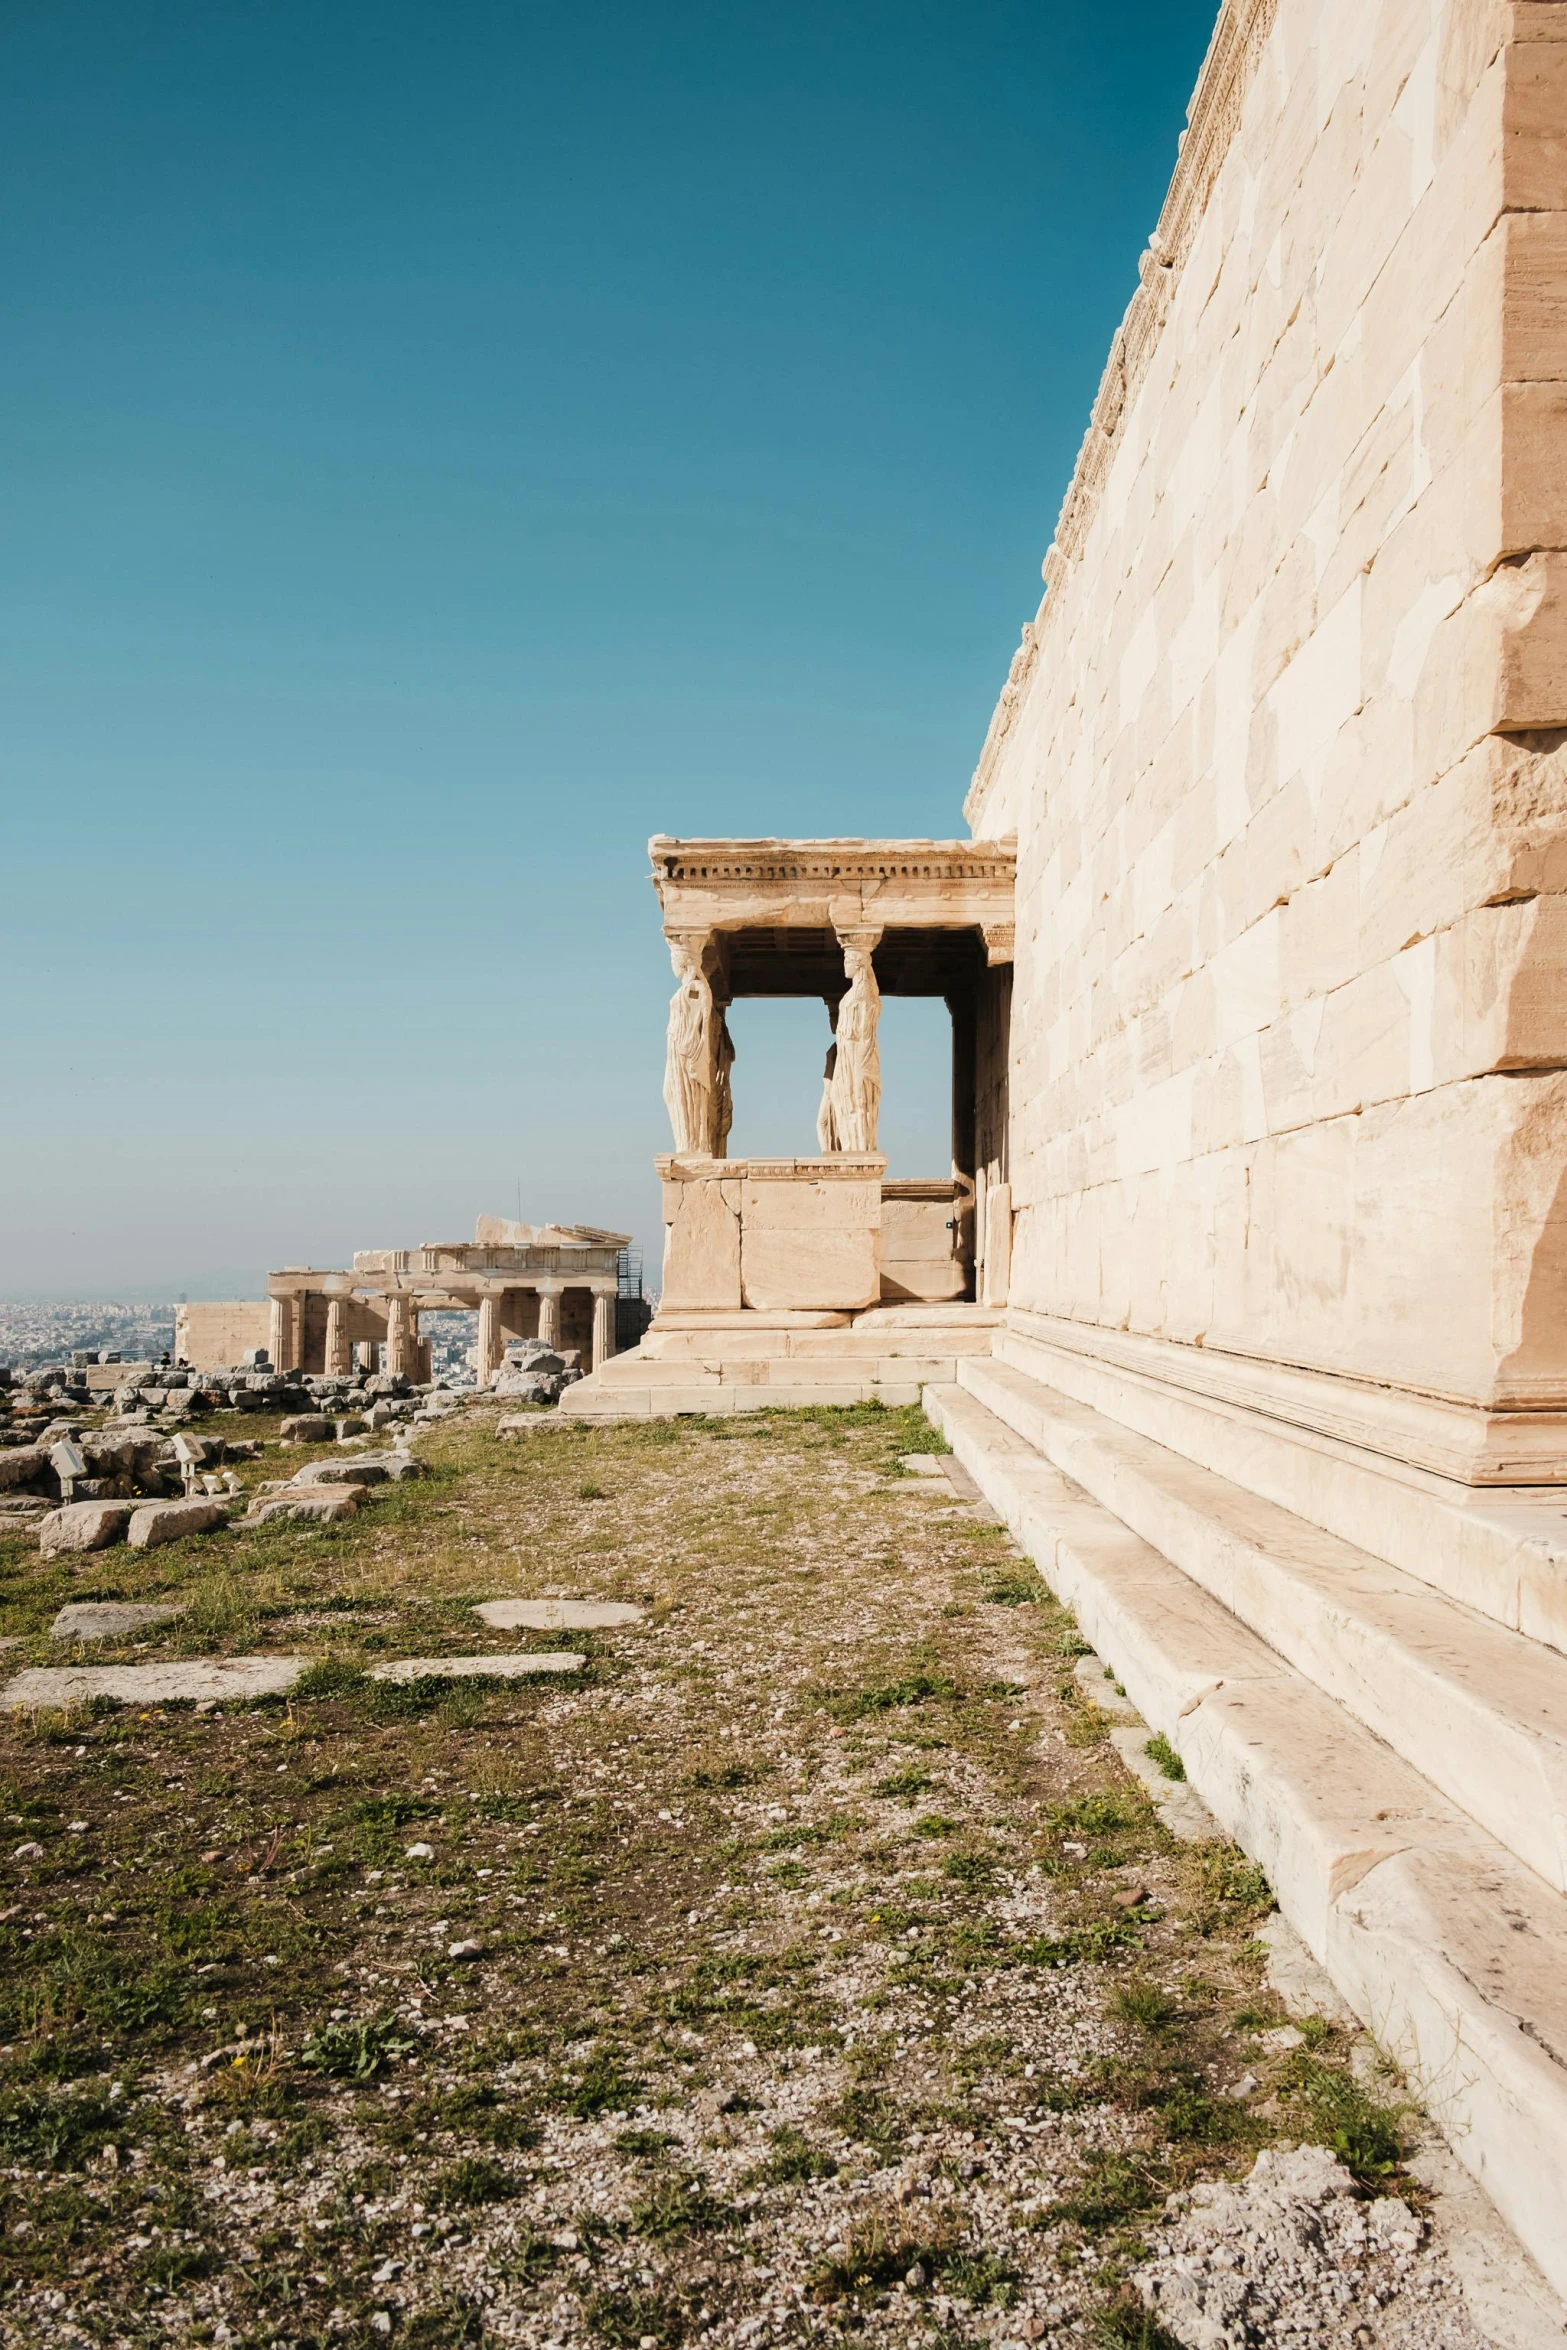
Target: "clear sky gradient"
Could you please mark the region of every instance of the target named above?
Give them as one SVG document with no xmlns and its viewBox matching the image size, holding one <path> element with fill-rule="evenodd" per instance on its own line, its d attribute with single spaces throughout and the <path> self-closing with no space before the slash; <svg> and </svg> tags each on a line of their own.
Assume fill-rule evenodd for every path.
<svg viewBox="0 0 1567 2350">
<path fill-rule="evenodd" d="M 951 835 L 1117 325 L 1163 194 L 1213 14 L 1207 0 L 1125 0 L 1114 10 L 1007 0 L 498 4 L 491 0 L 43 0 L 8 10 L 0 37 L 0 271 L 8 323 L 0 393 L 0 777 L 6 982 L 0 1296 L 253 1291 L 267 1266 L 465 1234 L 480 1210 L 614 1224 L 655 1249 L 663 1020 L 671 981 L 644 858 L 649 833 Z M 735 1148 L 810 1149 L 826 1024 L 821 1007 L 739 1006 Z M 940 1007 L 894 1004 L 886 1026 L 886 1140 L 896 1173 L 944 1172 L 946 1071 Z"/>
</svg>

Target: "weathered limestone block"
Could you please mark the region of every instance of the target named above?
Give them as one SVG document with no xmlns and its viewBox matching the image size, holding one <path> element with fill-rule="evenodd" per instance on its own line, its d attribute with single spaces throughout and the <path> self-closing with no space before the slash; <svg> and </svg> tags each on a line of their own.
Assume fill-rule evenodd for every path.
<svg viewBox="0 0 1567 2350">
<path fill-rule="evenodd" d="M 742 1302 L 740 1266 L 740 1182 L 736 1176 L 719 1172 L 728 1162 L 676 1158 L 661 1162 L 666 1235 L 662 1304 L 677 1308 L 737 1308 Z"/>
<path fill-rule="evenodd" d="M 147 1503 L 137 1506 L 130 1517 L 127 1538 L 131 1547 L 141 1549 L 159 1546 L 226 1525 L 230 1515 L 229 1505 L 220 1501 L 190 1499 Z"/>
<path fill-rule="evenodd" d="M 319 1443 L 331 1441 L 333 1433 L 333 1423 L 324 1416 L 315 1414 L 294 1414 L 281 1420 L 279 1431 L 280 1441 L 284 1443 Z"/>
<path fill-rule="evenodd" d="M 50 1627 L 50 1638 L 82 1642 L 118 1638 L 137 1631 L 154 1629 L 183 1615 L 187 1610 L 180 1604 L 98 1602 L 67 1604 L 58 1611 Z"/>
<path fill-rule="evenodd" d="M 95 1500 L 70 1503 L 38 1520 L 40 1553 L 47 1558 L 70 1552 L 91 1552 L 112 1546 L 123 1538 L 137 1505 L 129 1502 Z"/>
<path fill-rule="evenodd" d="M 364 1488 L 359 1484 L 322 1486 L 270 1496 L 254 1504 L 241 1522 L 247 1527 L 264 1525 L 278 1520 L 319 1524 L 339 1523 L 355 1515 L 360 1505 Z"/>
<path fill-rule="evenodd" d="M 40 1445 L 20 1445 L 0 1449 L 0 1491 L 11 1491 L 34 1483 L 47 1475 L 49 1466 L 48 1448 Z"/>
<path fill-rule="evenodd" d="M 831 1160 L 779 1162 L 748 1161 L 741 1189 L 741 1286 L 744 1305 L 753 1308 L 854 1308 L 876 1304 L 880 1294 L 879 1244 L 882 1160 L 843 1161 L 857 1174 L 841 1175 Z"/>
</svg>

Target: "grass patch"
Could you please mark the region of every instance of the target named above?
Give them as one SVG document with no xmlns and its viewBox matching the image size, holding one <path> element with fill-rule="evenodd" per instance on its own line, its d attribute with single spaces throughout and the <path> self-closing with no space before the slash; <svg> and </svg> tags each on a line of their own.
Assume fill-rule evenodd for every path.
<svg viewBox="0 0 1567 2350">
<path fill-rule="evenodd" d="M 634 2233 L 654 2240 L 728 2228 L 737 2216 L 731 2207 L 714 2196 L 707 2182 L 697 2174 L 681 2171 L 657 2180 L 648 2195 L 633 2206 L 629 2220 Z"/>
<path fill-rule="evenodd" d="M 915 1707 L 931 1701 L 951 1702 L 961 1695 L 958 1684 L 945 1673 L 918 1670 L 893 1681 L 868 1686 L 856 1692 L 832 1696 L 828 1701 L 828 1710 L 839 1723 L 848 1724 L 899 1709 Z"/>
<path fill-rule="evenodd" d="M 1327 2064 L 1305 2049 L 1294 2052 L 1287 2062 L 1279 2084 L 1279 2095 L 1307 2114 L 1313 2135 L 1319 2135 L 1356 2179 L 1368 2187 L 1380 2187 L 1400 2169 L 1407 2153 L 1400 2112 L 1373 2100 L 1350 2074 Z"/>
<path fill-rule="evenodd" d="M 1187 1776 L 1183 1760 L 1163 1732 L 1157 1732 L 1146 1741 L 1143 1748 L 1144 1754 L 1155 1762 L 1164 1778 L 1173 1782 L 1184 1782 Z"/>
<path fill-rule="evenodd" d="M 448 2210 L 474 2207 L 510 2199 L 519 2192 L 519 2183 L 507 2170 L 489 2158 L 478 2156 L 463 2156 L 437 2173 L 428 2190 L 430 2200 L 436 2208 Z"/>
<path fill-rule="evenodd" d="M 358 2083 L 368 2082 L 418 2050 L 419 2040 L 393 2019 L 384 2017 L 351 2022 L 339 2021 L 317 2026 L 306 2035 L 297 2060 L 304 2069 L 332 2078 Z"/>
<path fill-rule="evenodd" d="M 794 2184 L 831 2177 L 839 2170 L 836 2160 L 805 2137 L 798 2129 L 785 2125 L 770 2132 L 770 2151 L 759 2175 L 768 2183 L 776 2185 Z"/>
<path fill-rule="evenodd" d="M 983 1590 L 982 1597 L 987 1604 L 1011 1607 L 1034 1604 L 1049 1597 L 1048 1589 L 1037 1575 L 1019 1568 L 997 1573 Z"/>
</svg>

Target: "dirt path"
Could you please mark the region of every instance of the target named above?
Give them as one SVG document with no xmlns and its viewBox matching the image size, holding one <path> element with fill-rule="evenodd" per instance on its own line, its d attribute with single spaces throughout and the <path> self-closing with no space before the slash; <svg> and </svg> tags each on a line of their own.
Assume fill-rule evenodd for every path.
<svg viewBox="0 0 1567 2350">
<path fill-rule="evenodd" d="M 1249 2168 L 1272 2141 L 1335 2143 L 1364 2189 L 1337 2205 L 1336 2300 L 1312 2341 L 1476 2345 L 1439 2249 L 1366 2214 L 1386 2184 L 1409 2196 L 1390 2088 L 1361 2087 L 1331 2026 L 1293 2026 L 1263 1982 L 1265 1883 L 1229 1845 L 1176 1846 L 1118 1760 L 1071 1670 L 1082 1643 L 1003 1535 L 941 1481 L 900 1474 L 899 1455 L 937 1442 L 918 1415 L 869 1411 L 601 1429 L 551 1422 L 505 1445 L 482 1413 L 426 1441 L 438 1474 L 328 1533 L 287 1528 L 47 1570 L 14 1543 L 0 1559 L 14 1662 L 47 1662 L 41 1630 L 61 1597 L 182 1597 L 192 1613 L 118 1657 L 309 1648 L 327 1658 L 288 1706 L 44 1717 L 7 1726 L 0 2099 L 6 2343 L 666 2345 L 1165 2341 L 1126 2286 L 1172 2193 Z M 518 1647 L 472 1617 L 472 1600 L 518 1594 L 631 1599 L 647 1611 L 635 1627 L 538 1641 L 591 1651 L 580 1684 L 369 1684 L 374 1657 Z"/>
</svg>

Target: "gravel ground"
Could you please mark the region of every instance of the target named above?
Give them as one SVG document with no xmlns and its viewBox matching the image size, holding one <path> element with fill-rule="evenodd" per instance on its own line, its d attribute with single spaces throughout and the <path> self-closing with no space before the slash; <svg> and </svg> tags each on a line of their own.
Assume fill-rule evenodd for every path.
<svg viewBox="0 0 1567 2350">
<path fill-rule="evenodd" d="M 504 1444 L 482 1410 L 422 1441 L 434 1471 L 338 1530 L 285 1528 L 41 1568 L 18 1542 L 0 1550 L 14 1661 L 45 1662 L 44 1624 L 61 1597 L 187 1599 L 191 1614 L 105 1659 L 307 1648 L 324 1658 L 288 1705 L 44 1716 L 7 1727 L 0 2102 L 5 2260 L 0 2336 L 7 2345 L 482 2343 L 657 2350 L 680 2344 L 1291 2343 L 1477 2346 L 1428 2198 L 1403 2166 L 1417 2123 L 1393 2081 L 1327 2017 L 1290 2017 L 1265 1980 L 1266 1882 L 1229 1844 L 1176 1844 L 1118 1758 L 1074 1668 L 1084 1644 L 1003 1534 L 941 1479 L 905 1475 L 900 1456 L 940 1445 L 917 1414 L 860 1409 L 607 1429 L 553 1421 Z M 391 1655 L 490 1652 L 529 1644 L 480 1625 L 471 1603 L 508 1595 L 630 1599 L 646 1611 L 632 1627 L 534 1640 L 590 1654 L 580 1683 L 375 1685 L 362 1668 Z"/>
</svg>

